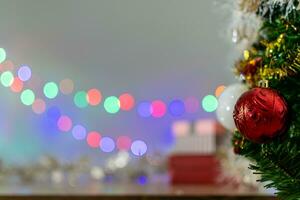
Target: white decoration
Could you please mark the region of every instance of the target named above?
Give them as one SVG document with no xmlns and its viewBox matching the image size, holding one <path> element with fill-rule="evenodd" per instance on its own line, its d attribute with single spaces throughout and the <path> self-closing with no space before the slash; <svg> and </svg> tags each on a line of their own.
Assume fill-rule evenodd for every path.
<svg viewBox="0 0 300 200">
<path fill-rule="evenodd" d="M 223 91 L 219 98 L 219 102 L 218 107 L 216 111 L 218 121 L 226 128 L 229 130 L 234 130 L 235 128 L 235 124 L 233 118 L 233 112 L 236 102 L 241 95 L 248 90 L 247 86 L 243 84 L 239 83 L 237 83 L 229 86 Z"/>
</svg>

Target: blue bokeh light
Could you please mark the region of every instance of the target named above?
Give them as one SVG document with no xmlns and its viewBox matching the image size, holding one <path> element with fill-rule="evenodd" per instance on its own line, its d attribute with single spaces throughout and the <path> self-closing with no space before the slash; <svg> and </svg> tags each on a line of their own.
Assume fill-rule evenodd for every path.
<svg viewBox="0 0 300 200">
<path fill-rule="evenodd" d="M 142 117 L 150 117 L 152 113 L 152 109 L 151 104 L 150 102 L 144 101 L 145 102 L 141 102 L 138 106 L 137 110 L 138 114 Z"/>
<path fill-rule="evenodd" d="M 84 127 L 81 125 L 77 125 L 73 127 L 72 132 L 73 137 L 77 140 L 82 140 L 86 138 L 86 134 L 87 132 L 85 128 L 86 127 Z"/>
<path fill-rule="evenodd" d="M 55 106 L 50 107 L 47 111 L 47 115 L 48 119 L 50 119 L 52 121 L 56 121 L 60 118 L 61 114 L 61 112 L 59 108 Z"/>
<path fill-rule="evenodd" d="M 115 148 L 115 144 L 114 140 L 109 137 L 103 137 L 100 141 L 100 149 L 104 152 L 108 153 L 113 151 Z"/>
<path fill-rule="evenodd" d="M 185 111 L 185 106 L 183 101 L 179 100 L 173 100 L 169 105 L 169 111 L 171 115 L 177 117 L 183 115 Z"/>
<path fill-rule="evenodd" d="M 137 183 L 140 185 L 146 185 L 148 182 L 148 177 L 146 175 L 142 175 L 137 178 Z"/>
<path fill-rule="evenodd" d="M 145 142 L 140 140 L 137 140 L 133 142 L 131 146 L 131 150 L 134 155 L 139 156 L 143 156 L 147 151 L 147 146 Z"/>
<path fill-rule="evenodd" d="M 18 76 L 21 81 L 28 81 L 31 77 L 31 71 L 30 67 L 26 66 L 28 65 L 24 65 L 20 67 L 18 71 Z"/>
</svg>

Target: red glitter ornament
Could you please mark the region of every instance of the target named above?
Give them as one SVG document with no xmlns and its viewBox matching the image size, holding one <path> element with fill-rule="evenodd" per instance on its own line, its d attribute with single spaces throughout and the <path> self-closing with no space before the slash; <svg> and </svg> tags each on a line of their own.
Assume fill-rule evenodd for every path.
<svg viewBox="0 0 300 200">
<path fill-rule="evenodd" d="M 260 143 L 265 143 L 271 140 L 285 131 L 287 127 L 288 115 L 288 109 L 287 104 L 283 97 L 276 91 L 272 89 L 266 88 L 254 88 L 249 91 L 245 92 L 239 99 L 236 104 L 233 115 L 236 126 L 239 131 L 249 140 L 253 142 Z"/>
</svg>

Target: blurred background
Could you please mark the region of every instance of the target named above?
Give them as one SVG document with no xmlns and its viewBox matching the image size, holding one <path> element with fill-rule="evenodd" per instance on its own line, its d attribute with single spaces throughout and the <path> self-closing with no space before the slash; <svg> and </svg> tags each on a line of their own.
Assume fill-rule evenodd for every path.
<svg viewBox="0 0 300 200">
<path fill-rule="evenodd" d="M 0 0 L 0 45 L 6 52 L 6 60 L 1 63 L 1 72 L 9 72 L 0 79 L 5 87 L 0 87 L 0 157 L 4 166 L 15 166 L 20 167 L 4 174 L 14 174 L 17 170 L 22 181 L 35 181 L 41 177 L 27 168 L 50 171 L 50 179 L 55 182 L 64 181 L 65 173 L 81 174 L 81 170 L 90 174 L 96 180 L 104 179 L 110 181 L 123 179 L 115 170 L 134 163 L 139 163 L 131 171 L 132 176 L 126 179 L 136 180 L 141 184 L 148 182 L 147 175 L 158 168 L 158 172 L 164 171 L 172 152 L 199 154 L 206 156 L 217 153 L 218 135 L 225 132 L 215 121 L 216 100 L 226 85 L 236 81 L 232 73 L 233 55 L 234 49 L 228 29 L 231 11 L 211 0 L 125 0 L 102 1 L 98 0 L 53 0 L 49 1 L 29 0 Z M 201 144 L 190 147 L 194 136 L 203 132 L 215 134 L 212 138 L 200 139 Z M 177 141 L 177 136 L 186 135 L 186 141 Z M 68 180 L 71 185 L 77 182 Z M 87 171 L 83 169 L 88 162 Z"/>
</svg>

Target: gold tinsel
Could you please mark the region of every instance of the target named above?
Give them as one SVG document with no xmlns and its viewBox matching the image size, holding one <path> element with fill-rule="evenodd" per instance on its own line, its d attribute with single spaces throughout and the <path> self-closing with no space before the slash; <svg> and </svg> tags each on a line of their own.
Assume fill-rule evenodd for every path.
<svg viewBox="0 0 300 200">
<path fill-rule="evenodd" d="M 270 61 L 267 63 L 262 60 L 262 57 L 258 56 L 257 51 L 255 48 L 249 50 L 245 50 L 243 54 L 244 59 L 237 63 L 235 67 L 235 71 L 238 75 L 242 75 L 246 82 L 252 87 L 258 85 L 260 80 L 267 80 L 282 79 L 288 76 L 292 76 L 296 74 L 300 71 L 300 47 L 295 51 L 287 51 L 285 48 L 285 34 L 281 34 L 275 41 L 269 42 L 265 40 L 259 42 L 266 47 L 265 52 L 265 57 Z M 280 52 L 285 52 L 287 55 L 285 63 L 278 67 L 277 65 L 275 68 L 276 61 L 272 59 L 275 54 Z"/>
</svg>

